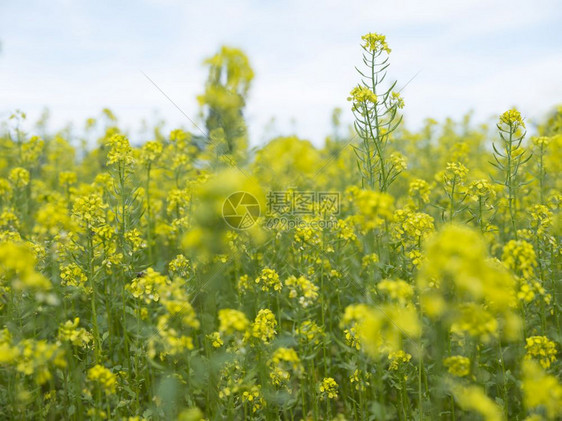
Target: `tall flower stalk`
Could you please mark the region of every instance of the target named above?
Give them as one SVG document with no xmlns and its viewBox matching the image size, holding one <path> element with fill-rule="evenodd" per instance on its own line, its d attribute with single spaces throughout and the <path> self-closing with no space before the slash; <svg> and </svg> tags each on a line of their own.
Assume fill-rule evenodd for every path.
<svg viewBox="0 0 562 421">
<path fill-rule="evenodd" d="M 497 125 L 501 141 L 501 146 L 497 146 L 493 143 L 494 157 L 495 162 L 491 163 L 499 170 L 501 179 L 493 181 L 504 186 L 507 194 L 507 203 L 510 223 L 509 230 L 511 235 L 517 237 L 516 226 L 516 196 L 518 188 L 522 185 L 518 178 L 520 168 L 531 158 L 521 147 L 522 141 L 526 133 L 524 123 L 520 113 L 515 109 L 511 109 L 502 114 Z"/>
<path fill-rule="evenodd" d="M 348 100 L 352 102 L 352 108 L 355 118 L 354 127 L 361 140 L 360 146 L 355 147 L 358 167 L 361 174 L 363 187 L 372 189 L 376 188 L 382 192 L 387 191 L 391 184 L 404 168 L 396 159 L 390 159 L 388 145 L 391 135 L 398 127 L 402 118 L 398 114 L 398 110 L 404 107 L 404 101 L 395 89 L 397 82 L 393 82 L 386 90 L 382 85 L 387 75 L 386 71 L 389 66 L 389 55 L 391 51 L 388 46 L 384 35 L 373 33 L 362 36 L 363 61 L 364 69 L 356 68 L 361 77 L 361 82 L 351 90 Z"/>
</svg>

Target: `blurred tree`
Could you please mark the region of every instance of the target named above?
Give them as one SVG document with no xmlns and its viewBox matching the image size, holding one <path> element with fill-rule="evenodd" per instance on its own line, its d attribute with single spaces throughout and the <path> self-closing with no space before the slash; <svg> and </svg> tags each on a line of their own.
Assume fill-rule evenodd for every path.
<svg viewBox="0 0 562 421">
<path fill-rule="evenodd" d="M 210 149 L 218 156 L 231 156 L 236 162 L 245 159 L 247 150 L 247 127 L 243 117 L 243 111 L 254 74 L 246 55 L 239 49 L 223 46 L 217 54 L 205 60 L 204 64 L 209 67 L 209 73 L 204 93 L 197 98 L 204 114 L 206 127 L 211 142 Z"/>
</svg>

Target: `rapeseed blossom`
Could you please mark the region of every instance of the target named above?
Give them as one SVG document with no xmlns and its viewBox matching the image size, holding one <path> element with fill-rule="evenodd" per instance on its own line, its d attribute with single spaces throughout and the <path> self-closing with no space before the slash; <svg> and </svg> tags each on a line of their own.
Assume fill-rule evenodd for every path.
<svg viewBox="0 0 562 421">
<path fill-rule="evenodd" d="M 525 359 L 537 359 L 543 368 L 548 369 L 555 360 L 556 362 L 556 356 L 557 352 L 555 343 L 551 341 L 546 336 L 532 336 L 527 338 L 525 347 L 526 351 Z"/>
<path fill-rule="evenodd" d="M 325 377 L 322 381 L 319 387 L 320 394 L 323 399 L 336 399 L 338 396 L 338 385 L 334 379 L 330 377 Z"/>
<path fill-rule="evenodd" d="M 473 123 L 471 119 L 437 121 L 429 119 L 416 131 L 401 123 L 403 99 L 387 72 L 390 50 L 383 34 L 369 33 L 361 39 L 364 63 L 359 80 L 349 95 L 355 120 L 349 131 L 342 122 L 342 110 L 334 110 L 330 134 L 322 147 L 294 135 L 277 137 L 254 150 L 249 145 L 246 104 L 253 77 L 249 59 L 238 49 L 225 47 L 205 62 L 209 72 L 201 97 L 198 130 L 147 127 L 130 142 L 110 109 L 87 121 L 85 134 L 49 133 L 45 125 L 23 125 L 24 113 L 14 113 L 0 136 L 0 419 L 80 418 L 129 420 L 160 419 L 417 419 L 554 420 L 560 417 L 562 390 L 559 379 L 559 293 L 561 241 L 562 107 L 535 121 L 527 140 L 524 117 L 514 109 L 501 115 L 496 129 Z"/>
<path fill-rule="evenodd" d="M 98 384 L 106 394 L 112 394 L 116 392 L 117 382 L 117 377 L 110 370 L 103 366 L 98 364 L 94 366 L 88 370 L 88 379 L 94 383 Z"/>
</svg>

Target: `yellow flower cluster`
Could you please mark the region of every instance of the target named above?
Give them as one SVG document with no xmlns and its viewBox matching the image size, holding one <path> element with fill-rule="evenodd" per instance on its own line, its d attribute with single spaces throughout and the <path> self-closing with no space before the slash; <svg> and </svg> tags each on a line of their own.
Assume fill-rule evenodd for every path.
<svg viewBox="0 0 562 421">
<path fill-rule="evenodd" d="M 525 359 L 534 359 L 538 360 L 542 367 L 546 369 L 550 367 L 552 362 L 556 361 L 556 356 L 557 352 L 555 343 L 551 341 L 545 336 L 534 336 L 526 338 L 526 346 L 525 347 L 526 351 Z"/>
<path fill-rule="evenodd" d="M 22 188 L 28 185 L 30 181 L 30 175 L 29 171 L 24 168 L 18 167 L 12 169 L 9 174 L 8 178 L 12 183 L 15 188 Z"/>
<path fill-rule="evenodd" d="M 23 244 L 11 242 L 0 242 L 0 287 L 7 281 L 11 281 L 11 286 L 16 290 L 24 290 L 47 291 L 52 288 L 51 283 L 40 273 L 35 270 L 36 263 L 36 259 L 33 252 Z"/>
<path fill-rule="evenodd" d="M 33 375 L 36 384 L 43 385 L 52 379 L 53 375 L 53 368 L 63 368 L 67 366 L 64 356 L 64 351 L 56 344 L 52 344 L 44 340 L 24 339 L 16 344 L 12 344 L 12 336 L 9 330 L 5 328 L 0 333 L 0 367 L 5 366 L 12 366 L 17 372 L 27 376 Z"/>
<path fill-rule="evenodd" d="M 394 207 L 394 200 L 392 196 L 386 193 L 382 193 L 369 190 L 365 190 L 354 188 L 350 188 L 349 192 L 356 207 L 358 212 L 355 216 L 355 221 L 360 225 L 363 230 L 367 231 L 378 227 L 386 221 L 390 221 L 393 217 Z"/>
<path fill-rule="evenodd" d="M 434 218 L 427 214 L 422 212 L 412 212 L 408 210 L 397 210 L 394 215 L 394 221 L 395 221 L 393 234 L 397 241 L 400 241 L 404 246 L 415 245 L 420 245 L 422 240 L 424 240 L 428 235 L 434 231 Z"/>
<path fill-rule="evenodd" d="M 110 149 L 107 156 L 108 158 L 108 164 L 112 165 L 116 164 L 120 166 L 128 166 L 133 164 L 134 160 L 133 151 L 126 136 L 119 134 L 115 134 L 106 141 Z"/>
<path fill-rule="evenodd" d="M 182 277 L 187 277 L 189 271 L 191 267 L 190 261 L 182 254 L 178 254 L 169 264 L 168 269 L 172 275 Z"/>
<path fill-rule="evenodd" d="M 389 362 L 389 370 L 398 370 L 398 369 L 402 363 L 403 364 L 407 363 L 411 360 L 412 356 L 404 351 L 402 350 L 397 350 L 399 351 L 394 351 L 389 353 L 388 358 Z"/>
<path fill-rule="evenodd" d="M 31 164 L 37 161 L 41 155 L 43 151 L 44 147 L 44 141 L 40 137 L 36 136 L 32 136 L 29 140 L 21 145 L 21 149 L 22 163 L 27 164 Z"/>
<path fill-rule="evenodd" d="M 252 409 L 252 413 L 255 413 L 266 405 L 266 402 L 262 395 L 260 386 L 255 385 L 248 390 L 243 392 L 242 397 L 243 402 L 249 403 Z"/>
<path fill-rule="evenodd" d="M 163 147 L 161 143 L 156 141 L 150 141 L 145 143 L 141 149 L 140 154 L 140 159 L 142 163 L 146 165 L 150 165 L 157 161 L 161 156 L 163 151 Z"/>
<path fill-rule="evenodd" d="M 411 307 L 404 307 L 398 304 L 385 304 L 369 309 L 369 310 L 364 320 L 358 324 L 357 329 L 358 335 L 367 353 L 376 358 L 381 356 L 381 354 L 395 352 L 401 350 L 402 341 L 409 338 L 414 340 L 421 335 L 421 324 L 415 308 Z"/>
<path fill-rule="evenodd" d="M 277 322 L 273 313 L 268 309 L 261 309 L 256 316 L 251 328 L 251 333 L 252 337 L 256 338 L 266 344 L 270 342 L 274 337 L 276 333 Z"/>
<path fill-rule="evenodd" d="M 526 279 L 528 279 L 532 277 L 534 273 L 534 269 L 537 265 L 536 255 L 533 246 L 525 240 L 511 240 L 503 247 L 502 260 L 505 265 L 515 273 Z"/>
<path fill-rule="evenodd" d="M 517 317 L 512 310 L 515 300 L 515 280 L 498 264 L 487 257 L 487 247 L 482 237 L 471 229 L 457 225 L 448 225 L 428 241 L 424 263 L 418 275 L 417 285 L 420 290 L 423 312 L 432 317 L 444 317 L 457 332 L 466 332 L 486 340 L 495 335 L 500 325 L 504 328 L 503 333 L 511 338 L 519 336 L 519 325 Z M 452 290 L 456 292 L 454 298 L 447 293 Z"/>
<path fill-rule="evenodd" d="M 377 97 L 369 88 L 362 86 L 357 86 L 350 91 L 350 96 L 346 99 L 349 101 L 353 101 L 355 107 L 359 104 L 365 104 L 369 102 L 375 104 L 377 103 Z"/>
<path fill-rule="evenodd" d="M 395 171 L 400 172 L 406 170 L 407 166 L 407 159 L 401 153 L 397 152 L 393 152 L 390 156 L 389 159 L 391 164 Z"/>
<path fill-rule="evenodd" d="M 74 321 L 70 321 L 70 320 L 59 326 L 58 335 L 58 339 L 63 342 L 69 342 L 73 345 L 79 347 L 84 347 L 88 345 L 92 340 L 92 336 L 86 329 L 78 327 L 80 320 L 77 316 Z"/>
<path fill-rule="evenodd" d="M 117 382 L 117 378 L 115 374 L 105 367 L 101 365 L 97 364 L 88 370 L 88 379 L 93 382 L 99 385 L 106 394 L 114 394 L 116 391 Z"/>
<path fill-rule="evenodd" d="M 303 276 L 299 276 L 298 278 L 294 276 L 290 276 L 285 282 L 285 286 L 289 289 L 289 297 L 292 299 L 297 299 L 300 305 L 305 308 L 309 306 L 315 302 L 318 297 L 318 292 L 319 288 L 313 283 L 307 279 Z"/>
<path fill-rule="evenodd" d="M 470 375 L 470 359 L 466 357 L 460 356 L 452 356 L 444 359 L 443 363 L 445 367 L 447 367 L 449 373 L 457 377 L 464 377 Z"/>
<path fill-rule="evenodd" d="M 557 378 L 544 372 L 538 364 L 532 361 L 524 361 L 522 366 L 523 372 L 523 379 L 521 388 L 523 392 L 524 403 L 527 408 L 537 410 L 544 409 L 549 420 L 559 419 L 560 413 L 560 408 L 562 408 L 562 385 L 558 382 Z"/>
<path fill-rule="evenodd" d="M 386 295 L 392 300 L 394 300 L 404 305 L 413 297 L 414 291 L 412 286 L 405 281 L 399 279 L 397 280 L 384 280 L 377 284 L 377 289 L 381 292 Z"/>
<path fill-rule="evenodd" d="M 268 268 L 264 268 L 259 276 L 255 280 L 255 284 L 263 291 L 280 291 L 283 285 L 280 280 L 278 273 L 273 269 Z"/>
<path fill-rule="evenodd" d="M 219 331 L 221 334 L 225 334 L 229 335 L 238 332 L 245 332 L 249 325 L 249 322 L 244 313 L 240 311 L 232 309 L 222 309 L 218 311 L 219 327 Z"/>
<path fill-rule="evenodd" d="M 470 183 L 468 191 L 473 199 L 477 201 L 481 199 L 484 200 L 495 197 L 495 192 L 491 183 L 484 179 L 480 179 L 482 180 L 477 180 Z"/>
<path fill-rule="evenodd" d="M 388 46 L 385 35 L 377 33 L 369 33 L 361 37 L 363 43 L 363 47 L 368 50 L 373 52 L 384 51 L 389 54 L 391 50 Z"/>
<path fill-rule="evenodd" d="M 514 108 L 503 113 L 500 117 L 500 123 L 512 127 L 516 128 L 520 127 L 525 128 L 525 124 L 519 111 Z"/>
<path fill-rule="evenodd" d="M 71 286 L 86 289 L 87 287 L 88 278 L 82 269 L 75 263 L 71 263 L 67 265 L 61 266 L 60 271 L 61 284 L 67 286 Z"/>
<path fill-rule="evenodd" d="M 144 300 L 147 304 L 153 301 L 158 301 L 160 298 L 160 288 L 164 286 L 168 283 L 168 278 L 155 271 L 152 268 L 148 268 L 147 270 L 138 274 L 127 286 L 127 288 L 135 298 Z"/>
<path fill-rule="evenodd" d="M 102 199 L 98 194 L 93 194 L 76 198 L 73 205 L 73 214 L 74 216 L 82 226 L 89 228 L 101 225 L 105 223 L 106 219 L 105 209 L 107 208 Z"/>
<path fill-rule="evenodd" d="M 282 347 L 277 349 L 276 349 L 268 363 L 270 370 L 270 378 L 273 385 L 280 386 L 287 385 L 287 384 L 291 378 L 291 373 L 297 376 L 301 374 L 303 369 L 297 353 L 293 348 L 288 348 Z"/>
<path fill-rule="evenodd" d="M 362 371 L 356 368 L 353 374 L 349 378 L 349 382 L 354 386 L 355 390 L 360 391 L 365 391 L 370 385 L 370 381 L 371 373 Z"/>
<path fill-rule="evenodd" d="M 421 179 L 415 179 L 410 182 L 409 187 L 408 193 L 411 198 L 415 200 L 419 200 L 422 203 L 429 203 L 429 195 L 431 191 L 430 185 L 425 180 Z"/>
<path fill-rule="evenodd" d="M 502 421 L 504 418 L 501 409 L 493 400 L 489 398 L 481 388 L 477 386 L 469 386 L 453 385 L 452 389 L 455 399 L 461 408 L 468 411 L 474 411 L 481 415 L 485 421 Z"/>
<path fill-rule="evenodd" d="M 219 332 L 212 332 L 211 334 L 207 335 L 207 339 L 209 339 L 210 340 L 213 347 L 216 348 L 220 348 L 224 343 L 221 337 Z"/>
<path fill-rule="evenodd" d="M 298 337 L 300 341 L 306 344 L 311 344 L 318 345 L 324 336 L 324 332 L 322 328 L 316 324 L 316 322 L 308 320 L 304 320 L 296 329 L 295 332 Z"/>
<path fill-rule="evenodd" d="M 338 385 L 335 380 L 331 377 L 325 377 L 322 381 L 319 387 L 320 394 L 322 399 L 336 399 L 338 396 Z"/>
<path fill-rule="evenodd" d="M 452 179 L 457 179 L 455 180 L 461 181 L 465 179 L 469 171 L 462 163 L 458 162 L 449 162 L 446 166 L 445 179 L 446 183 L 450 183 Z"/>
<path fill-rule="evenodd" d="M 59 184 L 60 186 L 67 187 L 77 182 L 77 175 L 75 172 L 71 171 L 63 171 L 59 173 Z"/>
</svg>

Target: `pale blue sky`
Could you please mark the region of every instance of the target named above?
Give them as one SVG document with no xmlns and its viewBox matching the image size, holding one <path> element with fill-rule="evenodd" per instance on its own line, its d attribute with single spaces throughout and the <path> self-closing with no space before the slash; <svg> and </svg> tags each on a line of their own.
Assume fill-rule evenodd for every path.
<svg viewBox="0 0 562 421">
<path fill-rule="evenodd" d="M 269 119 L 276 117 L 276 129 L 271 134 L 295 133 L 320 145 L 329 129 L 331 109 L 338 106 L 345 109 L 345 121 L 352 121 L 345 97 L 358 79 L 353 67 L 360 62 L 360 36 L 369 31 L 385 33 L 392 50 L 389 78 L 398 80 L 400 86 L 419 73 L 403 92 L 406 103 L 404 111 L 408 125 L 416 126 L 426 118 L 458 117 L 473 108 L 477 120 L 484 121 L 515 104 L 531 122 L 562 100 L 562 4 L 559 0 L 387 1 L 361 1 L 251 0 L 233 1 L 125 0 L 115 1 L 28 0 L 14 1 L 0 0 L 0 120 L 19 107 L 35 120 L 46 105 L 50 108 L 55 129 L 70 121 L 80 128 L 87 117 L 97 116 L 103 107 L 112 108 L 135 142 L 146 140 L 138 131 L 141 119 L 164 118 L 170 127 L 191 124 L 142 76 L 144 71 L 189 115 L 195 118 L 198 112 L 195 96 L 202 92 L 206 73 L 200 62 L 223 44 L 240 47 L 247 52 L 256 73 L 249 100 L 247 114 L 252 144 L 261 143 Z"/>
</svg>

